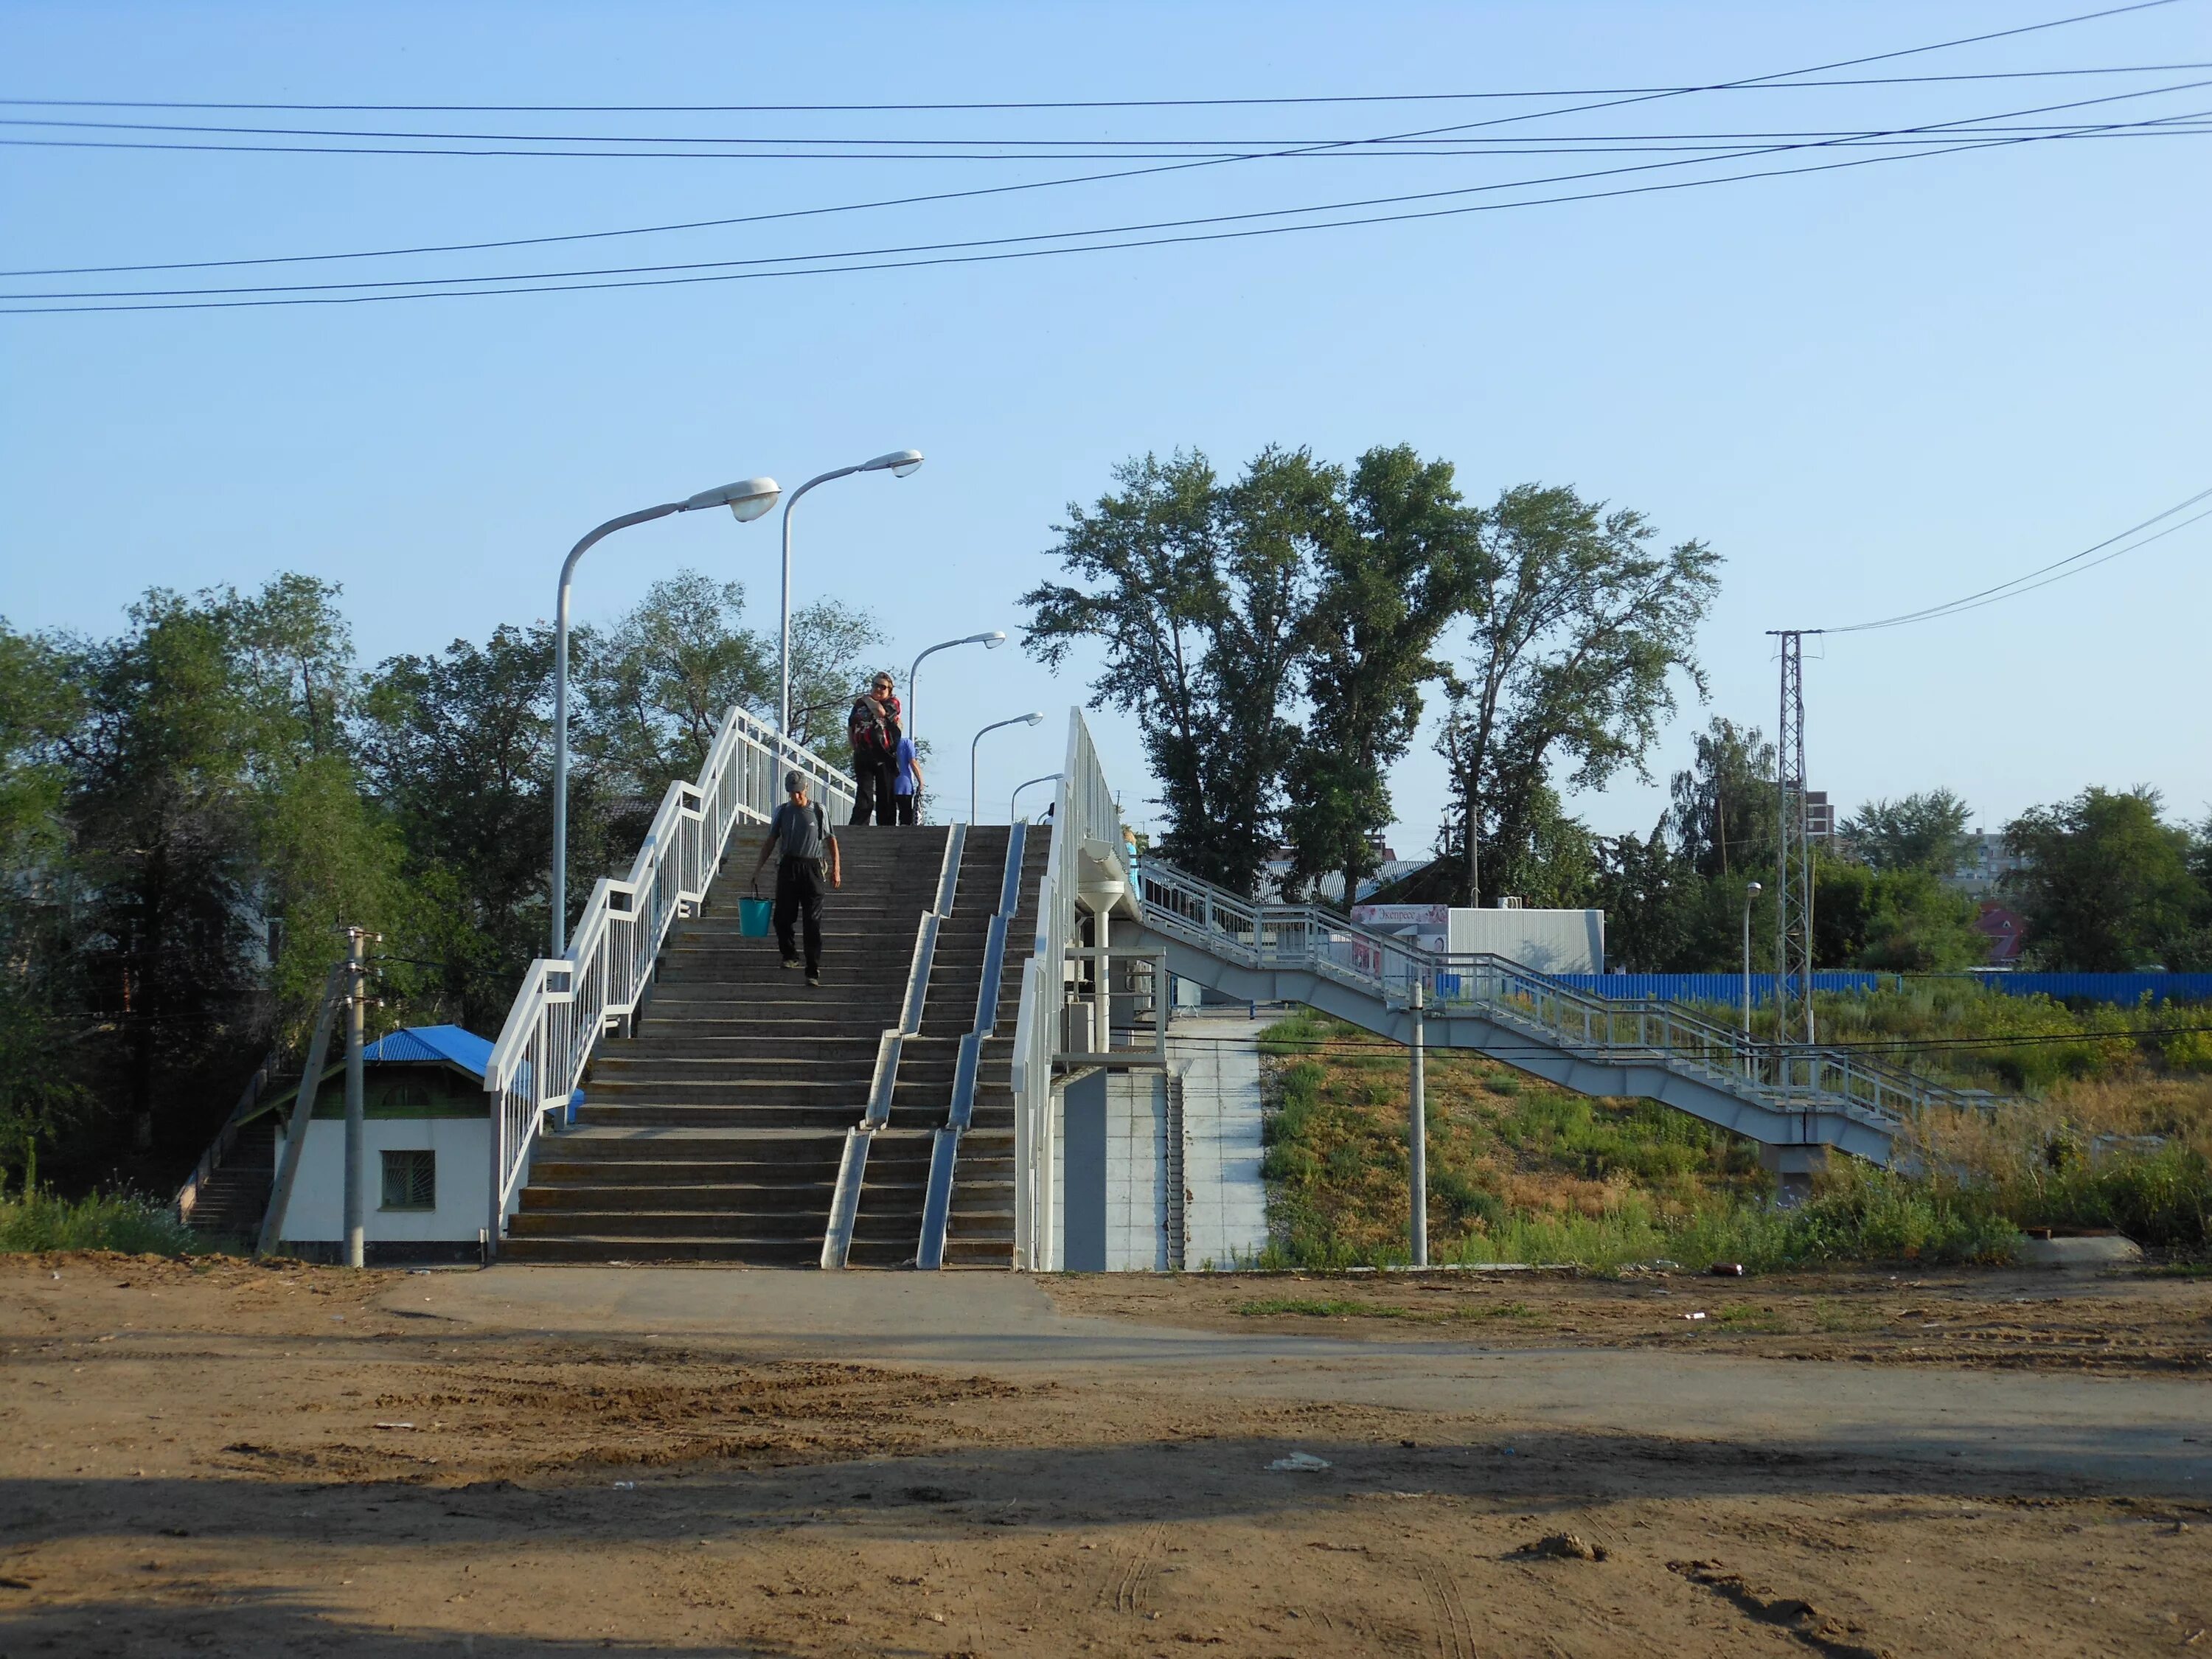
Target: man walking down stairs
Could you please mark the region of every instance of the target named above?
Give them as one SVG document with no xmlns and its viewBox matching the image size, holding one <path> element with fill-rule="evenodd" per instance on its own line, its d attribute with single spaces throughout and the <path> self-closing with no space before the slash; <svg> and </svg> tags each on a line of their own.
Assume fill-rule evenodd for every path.
<svg viewBox="0 0 2212 1659">
<path fill-rule="evenodd" d="M 543 1138 L 501 1254 L 514 1261 L 694 1260 L 763 1266 L 811 1266 L 818 1261 L 846 1133 L 861 1121 L 881 1033 L 898 1023 L 918 920 L 933 905 L 948 832 L 943 828 L 854 827 L 838 831 L 844 884 L 821 912 L 819 956 L 825 983 L 813 987 L 782 967 L 776 941 L 740 933 L 735 883 L 726 872 L 702 914 L 676 926 L 632 1036 L 602 1040 L 573 1127 Z M 732 861 L 749 849 L 733 836 Z"/>
</svg>

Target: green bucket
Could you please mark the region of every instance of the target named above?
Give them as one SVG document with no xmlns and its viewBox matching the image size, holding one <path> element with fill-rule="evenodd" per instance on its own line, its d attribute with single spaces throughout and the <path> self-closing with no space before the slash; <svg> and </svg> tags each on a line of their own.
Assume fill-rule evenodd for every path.
<svg viewBox="0 0 2212 1659">
<path fill-rule="evenodd" d="M 740 933 L 745 937 L 759 938 L 769 936 L 771 926 L 772 901 L 754 897 L 740 898 L 738 906 Z"/>
</svg>

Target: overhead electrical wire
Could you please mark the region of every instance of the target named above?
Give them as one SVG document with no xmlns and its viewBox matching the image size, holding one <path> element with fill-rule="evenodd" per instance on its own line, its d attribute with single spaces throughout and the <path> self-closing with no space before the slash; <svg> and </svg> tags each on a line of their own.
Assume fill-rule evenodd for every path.
<svg viewBox="0 0 2212 1659">
<path fill-rule="evenodd" d="M 82 148 L 201 151 L 228 154 L 435 155 L 651 160 L 661 159 L 978 161 L 1210 158 L 1231 159 L 1389 159 L 1541 153 L 1579 153 L 1584 147 L 1608 151 L 1733 146 L 1775 141 L 1858 138 L 1865 130 L 1837 128 L 1759 131 L 1486 135 L 1479 137 L 1319 138 L 964 139 L 654 137 L 436 133 L 298 129 L 137 126 L 131 130 L 276 137 L 369 137 L 513 143 L 621 144 L 701 143 L 723 146 L 813 145 L 817 149 L 680 150 L 632 149 L 473 149 L 131 143 L 0 137 L 0 146 L 14 148 Z M 82 127 L 96 124 L 21 122 L 0 118 L 0 129 L 54 125 Z M 1257 155 L 1254 145 L 1286 146 L 1280 158 Z M 905 149 L 860 148 L 877 143 L 925 146 Z M 2014 126 L 1983 129 L 2004 133 L 2036 130 Z"/>
<path fill-rule="evenodd" d="M 1121 178 L 1145 176 L 1190 169 L 1229 165 L 1263 156 L 1231 155 L 1176 161 L 1161 165 L 1109 173 L 896 198 L 884 201 L 791 210 L 769 215 L 738 216 L 720 220 L 529 238 L 507 239 L 499 241 L 412 249 L 376 250 L 363 253 L 264 257 L 243 260 L 177 262 L 136 269 L 198 269 L 281 263 L 299 263 L 354 258 L 404 257 L 412 253 L 478 251 L 495 247 L 529 246 L 623 235 L 655 234 L 846 211 L 855 211 L 1066 186 Z M 2114 16 L 2160 9 L 2177 0 L 2138 0 L 2134 3 L 2009 28 L 1788 70 L 1688 87 L 1653 89 L 1616 97 L 1608 95 L 1603 102 L 1534 112 L 1423 132 L 1382 135 L 1369 143 L 1390 143 L 1583 112 L 1590 110 L 1612 108 L 1706 92 L 1741 89 L 1795 82 L 1841 70 L 2027 34 Z M 105 305 L 15 308 L 13 315 L 25 309 L 45 311 L 67 309 L 70 311 L 207 308 L 210 306 L 260 305 L 276 303 L 356 303 L 368 299 L 436 297 L 432 295 L 349 295 L 342 298 L 264 301 L 244 300 L 167 303 L 157 307 Z M 1601 196 L 1645 193 L 1650 191 L 1679 188 L 1689 184 L 1736 182 L 1736 177 L 1678 182 L 1620 191 L 1591 192 L 1557 200 L 1593 199 Z M 1036 257 L 1045 252 L 1103 251 L 1112 247 L 1157 245 L 1139 243 L 1105 244 L 1096 249 L 1066 248 L 1030 250 L 1017 253 L 972 256 L 963 262 L 988 258 Z M 51 268 L 42 270 L 10 273 L 17 276 L 81 274 L 97 274 L 103 270 L 121 271 L 133 267 Z M 1816 168 L 1781 169 L 1737 177 L 1771 176 L 1775 172 L 1820 171 L 1902 157 L 1876 155 Z M 1164 240 L 1221 240 L 1225 236 L 1282 233 L 1293 229 L 1316 229 L 1328 226 L 1278 226 L 1263 230 L 1228 233 L 1205 238 L 1159 239 Z M 2017 138 L 2008 138 L 1915 152 L 1922 155 L 1953 153 L 1959 149 L 2031 141 Z M 1215 101 L 1227 104 L 1243 100 L 1127 100 L 1128 106 L 1174 106 L 1178 103 L 1196 104 Z M 1486 204 L 1446 212 L 1493 210 L 1509 206 L 1531 206 L 1550 204 L 1541 200 L 1515 204 Z M 117 100 L 82 100 L 76 106 L 151 107 L 155 106 Z M 669 281 L 732 280 L 726 274 L 714 278 L 661 278 L 654 286 Z M 589 287 L 641 286 L 646 283 L 626 282 L 618 283 L 578 284 Z M 5 100 L 24 104 L 37 101 L 43 106 L 55 106 L 48 100 Z M 1406 218 L 1440 216 L 1434 212 L 1397 216 Z M 480 288 L 468 291 L 487 295 L 503 290 Z M 1074 107 L 1079 106 L 1036 104 L 1027 107 Z M 1343 101 L 1370 101 L 1367 95 L 1348 97 Z M 854 265 L 845 269 L 879 269 L 881 265 Z M 541 287 L 508 291 L 550 291 Z M 945 261 L 906 261 L 908 264 Z M 738 273 L 742 275 L 769 275 L 783 273 Z M 1373 101 L 1382 101 L 1382 95 L 1374 95 Z M 173 104 L 162 107 L 189 107 Z"/>
<path fill-rule="evenodd" d="M 2051 139 L 1975 140 L 1942 149 L 1857 157 L 1844 161 L 1495 203 L 1330 221 L 1053 247 L 879 260 L 769 270 L 720 270 L 702 275 L 626 277 L 617 280 L 464 289 L 447 288 L 404 293 L 292 294 L 270 297 L 68 304 L 0 305 L 0 315 L 218 309 L 363 303 L 647 288 L 1005 262 L 1076 253 L 1113 252 L 1364 227 L 1680 191 L 1748 180 L 1833 171 Z M 1039 236 L 1001 240 L 1034 242 Z"/>
<path fill-rule="evenodd" d="M 1322 214 L 1539 187 L 1748 157 L 1837 147 L 1840 140 L 1766 147 L 1723 157 L 1699 157 L 1631 167 L 1306 206 L 1004 237 L 719 261 L 476 276 L 400 278 L 368 282 L 174 289 L 79 290 L 0 295 L 0 301 L 30 301 L 29 307 L 0 307 L 0 314 L 23 314 L 26 309 L 74 312 L 121 309 L 181 309 L 196 301 L 208 307 L 325 303 L 646 286 L 886 268 L 880 264 L 828 264 L 834 261 L 893 260 L 901 267 L 1117 249 L 1390 222 L 1778 176 L 2069 137 L 2084 129 L 2066 129 L 2014 137 L 1975 139 L 1933 149 L 1869 156 L 1815 167 L 1771 169 L 1626 190 L 1297 225 L 1281 225 L 1201 235 L 1173 236 L 987 254 L 972 252 L 1047 241 L 1066 241 Z M 2205 82 L 1988 116 L 1894 130 L 1895 133 L 1935 133 L 1979 121 L 2081 107 L 2210 85 Z M 55 301 L 155 300 L 166 303 L 133 306 L 53 304 Z M 2201 118 L 2212 112 L 2193 111 L 2147 123 Z M 624 278 L 619 282 L 585 281 L 604 277 Z M 488 283 L 527 286 L 482 287 Z M 768 265 L 805 269 L 764 270 Z M 403 289 L 410 292 L 362 292 Z"/>
<path fill-rule="evenodd" d="M 2152 544 L 2212 516 L 2211 507 L 2131 543 L 2129 539 L 2212 498 L 2212 487 L 2208 487 L 2172 507 L 2081 551 L 1989 588 L 1950 601 L 1885 618 L 1820 631 L 1839 634 L 1880 630 L 1953 616 L 1994 604 L 2079 574 Z"/>
<path fill-rule="evenodd" d="M 1230 164 L 1241 158 L 1227 157 L 1176 161 L 1163 166 L 852 204 L 661 225 L 408 249 L 376 250 L 361 253 L 277 256 L 239 260 L 179 262 L 131 266 L 60 268 L 3 273 L 11 276 L 118 273 L 129 270 L 197 269 L 263 264 L 319 262 L 358 258 L 404 257 L 419 253 L 462 252 L 708 228 L 851 211 L 864 211 L 1054 188 Z M 2175 0 L 2142 0 L 2136 3 L 1972 37 L 1964 37 L 1862 58 L 1844 60 L 1728 82 L 1638 92 L 1606 103 L 1533 112 L 1482 125 L 1495 125 L 1710 91 L 1779 86 L 1837 70 L 1959 47 L 2138 11 L 2159 9 Z"/>
</svg>

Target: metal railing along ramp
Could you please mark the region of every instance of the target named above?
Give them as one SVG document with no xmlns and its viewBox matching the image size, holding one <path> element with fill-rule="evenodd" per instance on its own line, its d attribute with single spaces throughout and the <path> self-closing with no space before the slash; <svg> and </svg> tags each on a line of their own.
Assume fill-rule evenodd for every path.
<svg viewBox="0 0 2212 1659">
<path fill-rule="evenodd" d="M 1479 1051 L 1543 1079 L 1595 1097 L 1650 1098 L 1746 1136 L 1767 1148 L 1830 1147 L 1887 1165 L 1913 1116 L 1931 1106 L 1966 1107 L 1979 1100 L 1844 1048 L 1757 1042 L 1665 1002 L 1606 1000 L 1498 956 L 1438 954 L 1368 930 L 1313 906 L 1250 902 L 1162 863 L 1145 861 L 1139 878 L 1138 923 L 1116 928 L 1115 942 L 1163 952 L 1172 974 L 1242 1000 L 1301 1002 L 1394 1041 L 1407 1042 L 1419 1017 L 1427 1044 Z"/>
</svg>

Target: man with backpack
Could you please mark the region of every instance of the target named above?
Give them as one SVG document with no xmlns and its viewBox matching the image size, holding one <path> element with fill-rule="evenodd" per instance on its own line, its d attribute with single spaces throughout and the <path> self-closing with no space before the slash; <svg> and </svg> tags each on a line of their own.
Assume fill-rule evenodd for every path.
<svg viewBox="0 0 2212 1659">
<path fill-rule="evenodd" d="M 890 673 L 880 671 L 872 679 L 869 690 L 854 702 L 848 717 L 848 733 L 853 752 L 853 769 L 857 787 L 853 823 L 856 825 L 874 822 L 885 826 L 895 824 L 898 750 L 902 738 L 902 708 Z"/>
<path fill-rule="evenodd" d="M 828 889 L 842 885 L 840 848 L 821 805 L 808 800 L 805 777 L 794 769 L 787 773 L 783 782 L 788 798 L 775 811 L 753 874 L 755 882 L 772 855 L 780 854 L 772 920 L 786 969 L 800 967 L 793 925 L 803 921 L 805 971 L 808 985 L 820 987 L 825 863 Z"/>
</svg>

